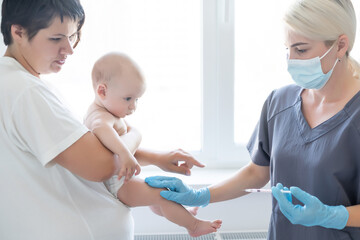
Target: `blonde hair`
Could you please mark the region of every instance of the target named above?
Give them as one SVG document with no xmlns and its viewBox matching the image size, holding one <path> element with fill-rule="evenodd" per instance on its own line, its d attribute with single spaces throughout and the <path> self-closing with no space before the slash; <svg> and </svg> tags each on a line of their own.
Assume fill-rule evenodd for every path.
<svg viewBox="0 0 360 240">
<path fill-rule="evenodd" d="M 99 83 L 109 83 L 116 74 L 120 72 L 128 71 L 132 72 L 137 75 L 141 81 L 144 81 L 140 69 L 135 62 L 126 55 L 122 53 L 115 52 L 111 52 L 106 54 L 97 60 L 94 65 L 92 71 L 92 82 L 94 91 Z"/>
<path fill-rule="evenodd" d="M 356 34 L 356 15 L 351 0 L 295 0 L 293 4 L 292 3 L 284 17 L 284 21 L 289 28 L 299 34 L 307 38 L 316 40 L 323 41 L 327 44 L 331 44 L 337 40 L 339 36 L 345 34 L 349 40 L 349 47 L 346 54 L 348 58 L 349 66 L 353 72 L 355 77 L 359 79 L 360 70 L 360 66 L 358 62 L 349 55 L 354 45 Z"/>
</svg>

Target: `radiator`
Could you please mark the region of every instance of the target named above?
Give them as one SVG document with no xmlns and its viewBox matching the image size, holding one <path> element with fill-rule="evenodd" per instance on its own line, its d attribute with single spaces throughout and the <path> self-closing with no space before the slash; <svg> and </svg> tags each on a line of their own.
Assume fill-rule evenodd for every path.
<svg viewBox="0 0 360 240">
<path fill-rule="evenodd" d="M 135 240 L 266 240 L 267 238 L 267 232 L 265 231 L 257 231 L 255 232 L 222 232 L 211 234 L 206 235 L 198 237 L 191 237 L 187 234 L 174 234 L 176 233 L 168 234 L 149 234 L 143 235 L 139 234 L 135 235 Z"/>
</svg>

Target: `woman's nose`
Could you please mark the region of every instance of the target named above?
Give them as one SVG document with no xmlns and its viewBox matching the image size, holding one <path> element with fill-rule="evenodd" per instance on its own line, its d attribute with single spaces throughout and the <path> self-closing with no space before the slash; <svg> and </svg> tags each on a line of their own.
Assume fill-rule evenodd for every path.
<svg viewBox="0 0 360 240">
<path fill-rule="evenodd" d="M 61 54 L 68 55 L 72 55 L 74 51 L 73 50 L 73 46 L 72 42 L 68 39 L 66 39 L 64 45 L 61 49 Z"/>
</svg>

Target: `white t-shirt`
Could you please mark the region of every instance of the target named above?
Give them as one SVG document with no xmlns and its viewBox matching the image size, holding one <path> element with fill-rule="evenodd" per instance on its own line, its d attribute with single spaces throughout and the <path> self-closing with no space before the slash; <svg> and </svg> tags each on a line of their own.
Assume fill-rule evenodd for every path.
<svg viewBox="0 0 360 240">
<path fill-rule="evenodd" d="M 34 239 L 39 240 L 115 240 L 128 240 L 133 239 L 133 220 L 129 209 L 111 195 L 106 189 L 103 183 L 91 182 L 78 177 L 59 165 L 51 163 L 51 160 L 75 142 L 88 131 L 66 108 L 41 80 L 28 73 L 15 59 L 7 57 L 0 57 L 0 203 L 0 240 Z"/>
</svg>

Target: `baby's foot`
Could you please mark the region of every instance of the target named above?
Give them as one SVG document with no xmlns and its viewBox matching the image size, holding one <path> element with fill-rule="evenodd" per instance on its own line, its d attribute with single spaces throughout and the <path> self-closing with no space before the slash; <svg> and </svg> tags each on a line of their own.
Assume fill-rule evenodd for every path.
<svg viewBox="0 0 360 240">
<path fill-rule="evenodd" d="M 190 207 L 186 209 L 194 216 L 196 216 L 198 211 L 199 207 Z"/>
<path fill-rule="evenodd" d="M 222 221 L 220 220 L 216 220 L 212 222 L 208 221 L 198 220 L 197 221 L 195 225 L 192 229 L 193 230 L 188 229 L 189 236 L 196 237 L 203 235 L 215 232 L 221 227 Z"/>
</svg>

